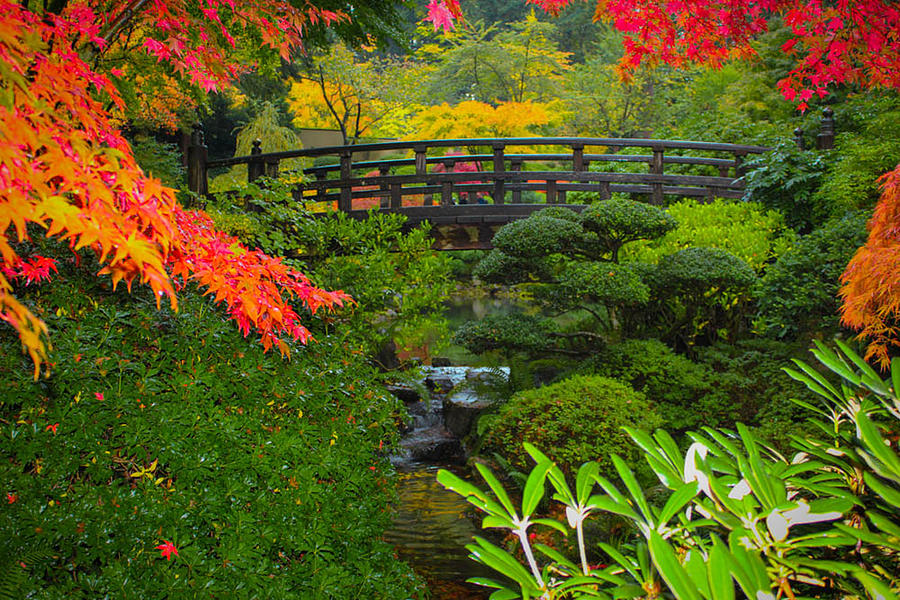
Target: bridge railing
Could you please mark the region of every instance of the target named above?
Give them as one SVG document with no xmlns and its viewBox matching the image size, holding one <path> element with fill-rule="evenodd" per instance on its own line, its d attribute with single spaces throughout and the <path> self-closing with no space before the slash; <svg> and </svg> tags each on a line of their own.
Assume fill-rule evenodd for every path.
<svg viewBox="0 0 900 600">
<path fill-rule="evenodd" d="M 251 155 L 219 160 L 207 160 L 201 132 L 195 130 L 189 155 L 189 180 L 192 191 L 206 195 L 208 169 L 246 164 L 250 182 L 263 175 L 277 176 L 279 163 L 285 159 L 335 156 L 338 162 L 304 169 L 310 180 L 295 185 L 295 197 L 320 201 L 336 201 L 339 211 L 354 211 L 354 199 L 376 199 L 380 208 L 399 209 L 415 198 L 414 204 L 447 206 L 453 204 L 454 194 L 486 202 L 489 197 L 494 204 L 521 203 L 523 192 L 544 193 L 548 204 L 565 203 L 567 191 L 591 191 L 607 198 L 614 192 L 647 194 L 653 203 L 662 204 L 664 195 L 737 198 L 743 196 L 743 163 L 746 156 L 769 150 L 760 146 L 673 140 L 610 138 L 487 138 L 390 142 L 263 153 L 258 139 Z M 626 173 L 607 165 L 647 165 L 646 172 L 631 167 Z M 399 155 L 404 158 L 368 159 L 372 153 Z M 474 149 L 474 152 L 446 154 L 459 149 Z M 716 174 L 699 174 L 688 166 Z M 677 166 L 678 172 L 666 171 L 667 166 Z M 457 165 L 467 165 L 467 170 L 457 169 Z"/>
</svg>

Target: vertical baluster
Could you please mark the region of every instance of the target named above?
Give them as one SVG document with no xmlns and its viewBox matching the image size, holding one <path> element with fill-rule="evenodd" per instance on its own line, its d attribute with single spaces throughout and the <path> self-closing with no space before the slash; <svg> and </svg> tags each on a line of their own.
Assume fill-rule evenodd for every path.
<svg viewBox="0 0 900 600">
<path fill-rule="evenodd" d="M 446 180 L 441 182 L 441 197 L 440 206 L 448 206 L 453 205 L 453 180 Z M 448 174 L 454 172 L 455 165 L 455 161 L 451 159 L 441 161 L 444 167 L 444 173 Z"/>
<path fill-rule="evenodd" d="M 650 173 L 661 175 L 664 173 L 664 148 L 661 146 L 657 146 L 653 147 L 653 153 L 650 165 Z M 651 200 L 652 204 L 660 206 L 663 204 L 663 187 L 661 183 L 653 183 Z"/>
<path fill-rule="evenodd" d="M 326 194 L 327 188 L 323 185 L 317 187 L 316 196 L 316 202 L 322 202 L 326 201 Z M 316 170 L 315 175 L 316 181 L 320 182 L 324 182 L 327 178 L 327 172 L 323 170 Z"/>
<path fill-rule="evenodd" d="M 493 152 L 494 187 L 494 204 L 504 204 L 505 188 L 503 174 L 505 171 L 505 163 L 504 152 L 505 144 L 501 142 L 495 142 L 492 144 Z"/>
<path fill-rule="evenodd" d="M 802 151 L 806 149 L 805 147 L 804 132 L 802 128 L 798 127 L 794 131 L 794 140 L 796 145 L 798 149 Z"/>
<path fill-rule="evenodd" d="M 521 196 L 521 183 L 517 182 L 512 185 L 512 202 L 519 205 L 522 201 Z M 510 170 L 513 172 L 521 172 L 521 170 L 523 163 L 522 159 L 518 158 L 512 158 L 510 161 Z"/>
<path fill-rule="evenodd" d="M 379 204 L 382 209 L 388 208 L 390 205 L 390 201 L 389 192 L 390 188 L 388 184 L 382 182 L 379 187 L 379 191 L 381 192 Z M 380 164 L 378 168 L 379 173 L 379 177 L 383 178 L 388 176 L 390 173 L 390 166 L 386 164 Z"/>
<path fill-rule="evenodd" d="M 342 150 L 340 156 L 340 196 L 338 206 L 338 210 L 345 212 L 349 212 L 352 208 L 352 189 L 350 185 L 350 181 L 352 172 L 352 152 L 348 150 Z"/>
<path fill-rule="evenodd" d="M 278 178 L 279 164 L 279 160 L 275 159 L 270 159 L 265 162 L 265 173 L 267 177 L 274 179 Z"/>
<path fill-rule="evenodd" d="M 548 179 L 546 182 L 546 202 L 549 206 L 549 204 L 553 204 L 557 202 L 557 181 Z"/>
</svg>

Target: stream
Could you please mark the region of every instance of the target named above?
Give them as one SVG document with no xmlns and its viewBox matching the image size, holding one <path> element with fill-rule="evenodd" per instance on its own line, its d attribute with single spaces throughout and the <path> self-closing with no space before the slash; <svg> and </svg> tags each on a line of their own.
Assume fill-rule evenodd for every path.
<svg viewBox="0 0 900 600">
<path fill-rule="evenodd" d="M 410 418 L 402 437 L 400 452 L 391 459 L 398 473 L 398 501 L 394 509 L 392 526 L 385 534 L 385 541 L 395 547 L 400 558 L 410 564 L 429 586 L 432 600 L 485 600 L 493 590 L 467 583 L 467 579 L 478 576 L 496 577 L 495 573 L 470 559 L 465 548 L 475 534 L 491 538 L 491 533 L 479 529 L 480 515 L 460 496 L 443 488 L 436 480 L 438 469 L 448 469 L 460 476 L 466 476 L 465 461 L 467 456 L 460 440 L 473 425 L 480 411 L 489 405 L 473 390 L 476 381 L 498 370 L 472 366 L 476 358 L 460 347 L 450 347 L 441 355 L 448 357 L 455 366 L 424 366 L 424 378 L 421 382 L 429 391 L 427 400 L 421 399 L 414 386 L 399 386 L 391 391 L 405 402 Z M 452 330 L 468 320 L 478 320 L 489 314 L 503 314 L 522 310 L 522 305 L 510 299 L 481 298 L 452 298 L 446 305 L 445 316 Z M 427 364 L 432 357 L 421 356 Z"/>
</svg>

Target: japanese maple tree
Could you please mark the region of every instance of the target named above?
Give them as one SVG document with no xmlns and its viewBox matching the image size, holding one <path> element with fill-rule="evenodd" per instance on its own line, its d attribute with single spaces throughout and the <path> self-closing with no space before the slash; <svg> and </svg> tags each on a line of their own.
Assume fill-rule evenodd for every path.
<svg viewBox="0 0 900 600">
<path fill-rule="evenodd" d="M 310 337 L 291 301 L 296 301 L 311 312 L 349 300 L 343 292 L 327 292 L 313 286 L 305 276 L 215 230 L 210 219 L 198 211 L 185 211 L 176 201 L 174 192 L 142 173 L 117 126 L 125 104 L 112 78 L 124 75 L 119 71 L 101 72 L 102 56 L 126 30 L 131 46 L 168 65 L 172 73 L 207 91 L 225 86 L 242 68 L 228 57 L 241 51 L 238 39 L 249 40 L 256 56 L 266 50 L 285 56 L 300 45 L 305 29 L 345 18 L 342 14 L 281 0 L 183 2 L 179 0 L 132 0 L 126 4 L 95 0 L 50 3 L 51 10 L 32 8 L 40 3 L 0 1 L 0 318 L 13 326 L 35 365 L 35 375 L 48 356 L 45 324 L 14 296 L 14 282 L 45 278 L 53 266 L 39 257 L 19 256 L 20 243 L 38 232 L 68 243 L 72 249 L 93 248 L 113 284 L 138 281 L 151 287 L 160 302 L 164 297 L 176 307 L 176 287 L 191 279 L 228 306 L 227 311 L 245 334 L 255 328 L 266 348 L 276 345 L 287 353 L 284 335 L 304 342 Z"/>
</svg>

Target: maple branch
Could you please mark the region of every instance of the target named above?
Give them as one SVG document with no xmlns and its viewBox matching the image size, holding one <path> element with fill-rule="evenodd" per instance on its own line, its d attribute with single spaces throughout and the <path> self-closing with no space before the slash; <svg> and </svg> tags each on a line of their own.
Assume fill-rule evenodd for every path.
<svg viewBox="0 0 900 600">
<path fill-rule="evenodd" d="M 100 33 L 99 37 L 105 41 L 108 48 L 112 40 L 118 33 L 143 7 L 149 0 L 132 0 L 130 4 L 124 8 L 112 22 Z"/>
</svg>

